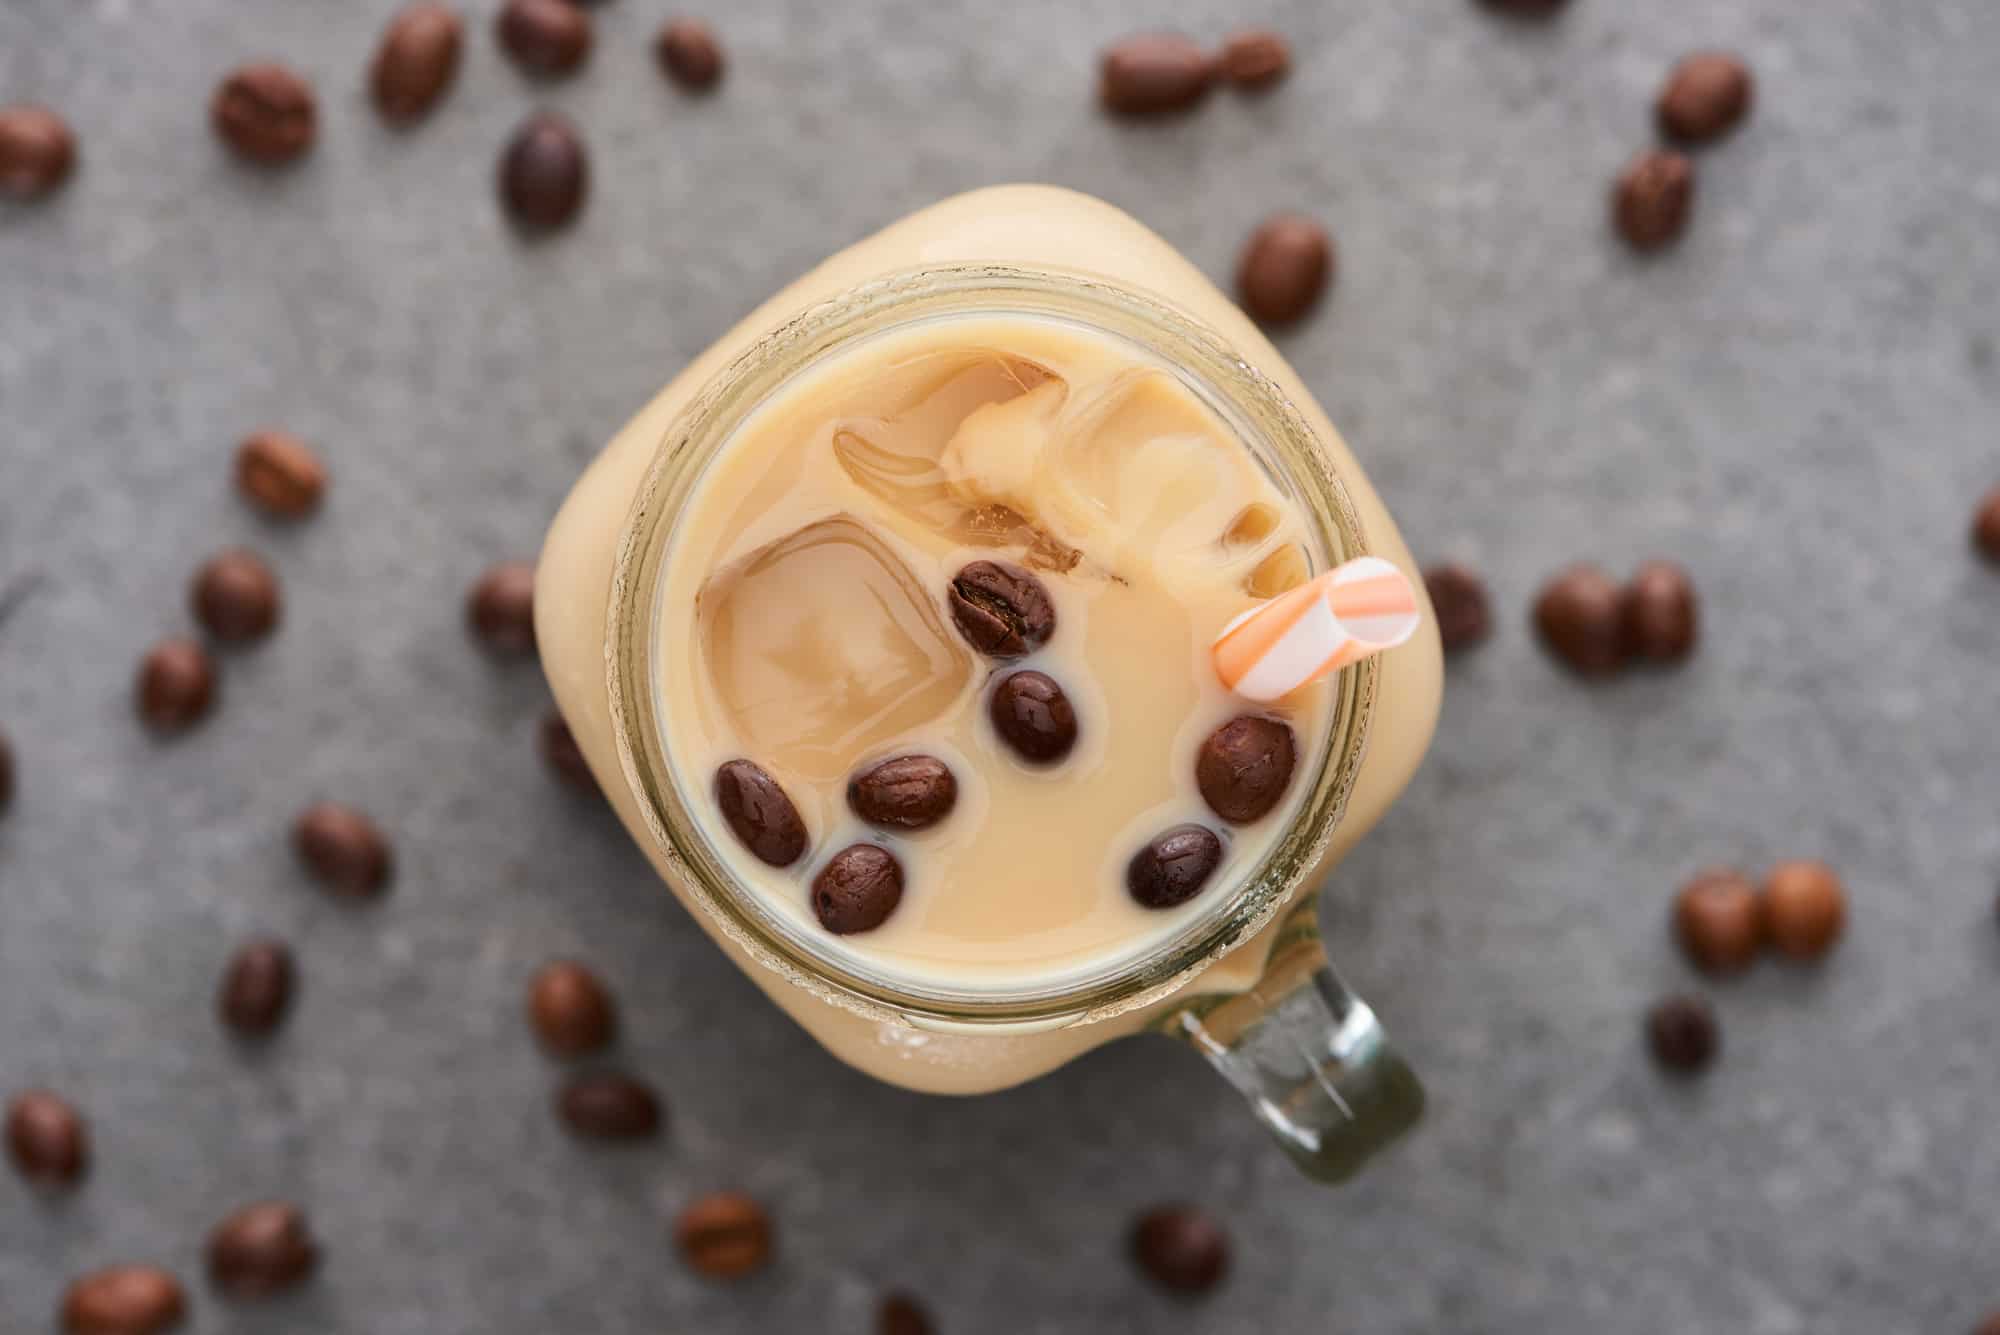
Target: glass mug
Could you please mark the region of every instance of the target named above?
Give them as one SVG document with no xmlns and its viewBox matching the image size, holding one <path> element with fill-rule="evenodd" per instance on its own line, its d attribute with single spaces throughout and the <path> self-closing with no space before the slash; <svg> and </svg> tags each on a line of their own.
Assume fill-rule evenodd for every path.
<svg viewBox="0 0 2000 1335">
<path fill-rule="evenodd" d="M 689 366 L 610 443 L 577 484 L 553 523 L 539 563 L 535 601 L 538 643 L 557 700 L 612 805 L 665 880 L 722 949 L 781 1007 L 839 1058 L 883 1080 L 925 1092 L 972 1094 L 1019 1084 L 1113 1038 L 1147 1030 L 1181 1037 L 1210 1059 L 1307 1174 L 1339 1182 L 1418 1119 L 1423 1092 L 1369 1009 L 1329 968 L 1316 920 L 1323 875 L 1400 793 L 1426 749 L 1438 710 L 1442 664 L 1432 615 L 1411 643 L 1342 671 L 1331 683 L 1338 706 L 1324 745 L 1301 766 L 1307 797 L 1262 862 L 1175 936 L 1134 957 L 1058 983 L 956 988 L 899 981 L 825 949 L 823 940 L 767 906 L 738 877 L 689 804 L 708 801 L 708 776 L 678 776 L 658 718 L 657 605 L 675 521 L 707 462 L 755 408 L 794 377 L 872 335 L 966 312 L 1055 318 L 1128 340 L 1173 366 L 1292 494 L 1317 534 L 1322 562 L 1374 553 L 1415 574 L 1409 551 L 1340 438 L 1280 355 L 1235 306 L 1157 236 L 1103 202 L 1052 187 L 1012 186 L 970 193 L 929 208 L 838 254 L 773 298 Z"/>
</svg>

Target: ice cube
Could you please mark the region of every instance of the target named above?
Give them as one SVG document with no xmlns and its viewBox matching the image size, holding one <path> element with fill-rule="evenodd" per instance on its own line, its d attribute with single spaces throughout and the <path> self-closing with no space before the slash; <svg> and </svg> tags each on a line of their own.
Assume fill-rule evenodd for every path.
<svg viewBox="0 0 2000 1335">
<path fill-rule="evenodd" d="M 713 682 L 743 747 L 760 763 L 825 782 L 841 778 L 865 753 L 942 715 L 966 689 L 974 669 L 969 654 L 943 620 L 937 605 L 901 558 L 879 536 L 850 515 L 841 514 L 798 529 L 712 576 L 696 599 L 702 646 Z"/>
</svg>

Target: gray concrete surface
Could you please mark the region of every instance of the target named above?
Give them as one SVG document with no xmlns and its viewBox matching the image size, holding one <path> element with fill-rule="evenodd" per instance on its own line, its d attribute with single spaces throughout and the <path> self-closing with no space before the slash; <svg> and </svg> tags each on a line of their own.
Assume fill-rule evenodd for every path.
<svg viewBox="0 0 2000 1335">
<path fill-rule="evenodd" d="M 49 1204 L 0 1174 L 0 1329 L 45 1330 L 66 1275 L 118 1258 L 158 1259 L 193 1278 L 206 1226 L 243 1198 L 290 1195 L 309 1204 L 330 1251 L 309 1295 L 254 1313 L 201 1297 L 190 1330 L 388 1335 L 865 1330 L 881 1287 L 924 1294 L 947 1332 L 1957 1333 L 2000 1304 L 2000 935 L 1996 929 L 2000 580 L 1966 553 L 1971 497 L 1998 480 L 2000 9 L 1987 1 L 1576 0 L 1554 25 L 1506 23 L 1465 1 L 1182 3 L 1174 22 L 1207 38 L 1251 17 L 1293 34 L 1297 77 L 1265 101 L 1224 97 L 1169 127 L 1116 126 L 1092 108 L 1094 51 L 1159 14 L 1135 3 L 710 4 L 735 64 L 720 96 L 694 102 L 663 85 L 645 47 L 664 0 L 606 4 L 592 68 L 568 84 L 531 86 L 498 56 L 480 0 L 462 83 L 431 124 L 399 137 L 369 114 L 359 76 L 392 0 L 10 0 L 0 8 L 0 98 L 54 102 L 79 128 L 81 173 L 48 207 L 0 209 L 0 579 L 46 577 L 0 632 L 0 721 L 22 752 L 22 797 L 0 828 L 0 1089 L 53 1083 L 92 1115 L 99 1165 L 86 1190 Z M 1423 1133 L 1359 1185 L 1331 1194 L 1303 1184 L 1200 1062 L 1162 1042 L 1119 1044 L 1028 1088 L 965 1103 L 877 1087 L 827 1058 L 710 949 L 601 811 L 554 788 L 532 752 L 545 691 L 533 667 L 497 668 L 464 641 L 461 593 L 488 560 L 524 553 L 593 447 L 685 359 L 815 257 L 947 192 L 1012 178 L 1065 182 L 1126 205 L 1217 276 L 1266 210 L 1303 207 L 1338 230 L 1344 268 L 1328 307 L 1286 343 L 1422 551 L 1485 566 L 1500 601 L 1497 641 L 1454 667 L 1438 746 L 1405 802 L 1339 873 L 1329 923 L 1343 961 L 1429 1077 L 1435 1105 Z M 1662 1082 L 1636 1037 L 1644 1004 L 1692 981 L 1661 930 L 1671 887 L 1701 863 L 1825 855 L 1852 885 L 1852 935 L 1831 964 L 1710 989 L 1728 1029 L 1724 1062 L 1692 1089 Z M 1538 580 L 1577 556 L 1623 568 L 1656 553 L 1688 561 L 1706 594 L 1707 646 L 1687 670 L 1585 690 L 1549 666 L 1523 625 Z M 596 962 L 626 1002 L 625 1060 L 669 1092 L 673 1127 L 657 1149 L 603 1153 L 568 1141 L 546 1110 L 557 1075 L 522 1032 L 523 980 L 558 952 Z M 1638 263 L 1607 238 L 1605 183 L 1649 136 L 1648 101 L 1671 59 L 1700 44 L 1745 50 L 1763 79 L 1752 126 L 1702 158 L 1698 223 L 1677 253 Z M 290 596 L 280 635 L 228 660 L 220 714 L 183 742 L 149 742 L 127 703 L 136 655 L 183 625 L 186 574 L 231 541 L 268 552 Z M 257 176 L 227 162 L 205 130 L 205 98 L 226 67 L 278 55 L 318 81 L 324 141 L 300 170 Z M 595 149 L 595 194 L 571 235 L 523 245 L 497 216 L 492 161 L 515 120 L 545 103 L 574 113 Z M 344 910 L 303 885 L 283 843 L 289 815 L 322 793 L 372 806 L 397 837 L 401 879 L 380 906 Z M 1129 1271 L 1121 1234 L 1135 1206 L 1173 1195 L 1212 1203 L 1239 1244 L 1228 1287 L 1199 1304 L 1163 1301 Z M 671 1255 L 666 1219 L 691 1192 L 740 1184 L 774 1205 L 782 1260 L 733 1289 L 694 1280 Z M 261 526 L 228 491 L 231 443 L 260 422 L 287 423 L 324 447 L 338 481 L 325 513 L 290 532 Z M 210 1015 L 219 963 L 251 931 L 290 935 L 303 956 L 302 1006 L 268 1052 L 234 1051 Z"/>
</svg>

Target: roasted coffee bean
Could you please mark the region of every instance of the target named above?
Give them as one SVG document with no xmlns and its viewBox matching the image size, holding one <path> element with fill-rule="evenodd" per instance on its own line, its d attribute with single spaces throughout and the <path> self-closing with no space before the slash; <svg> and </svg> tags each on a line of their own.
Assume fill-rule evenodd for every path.
<svg viewBox="0 0 2000 1335">
<path fill-rule="evenodd" d="M 1846 914 L 1846 893 L 1837 875 L 1825 863 L 1812 860 L 1794 860 L 1777 863 L 1767 874 L 1763 889 L 1764 927 L 1773 946 L 1783 954 L 1799 960 L 1819 960 L 1832 950 L 1843 933 Z"/>
<path fill-rule="evenodd" d="M 1623 594 L 1623 627 L 1628 649 L 1640 657 L 1662 662 L 1682 660 L 1691 654 L 1698 639 L 1698 609 L 1695 588 L 1685 569 L 1668 561 L 1650 561 L 1639 567 Z"/>
<path fill-rule="evenodd" d="M 933 1335 L 934 1327 L 926 1310 L 910 1295 L 895 1293 L 885 1297 L 877 1308 L 876 1335 Z"/>
<path fill-rule="evenodd" d="M 1290 70 L 1291 56 L 1288 42 L 1278 33 L 1269 30 L 1251 29 L 1235 33 L 1225 41 L 1219 60 L 1222 76 L 1238 88 L 1256 90 L 1268 88 L 1283 80 Z"/>
<path fill-rule="evenodd" d="M 1512 15 L 1523 17 L 1545 17 L 1553 14 L 1563 8 L 1568 0 L 1480 0 L 1487 8 Z"/>
<path fill-rule="evenodd" d="M 519 67 L 532 74 L 546 76 L 570 73 L 582 65 L 590 53 L 594 36 L 592 18 L 582 7 L 567 0 L 507 0 L 497 19 L 497 31 L 502 47 Z"/>
<path fill-rule="evenodd" d="M 1606 573 L 1591 565 L 1576 565 L 1560 573 L 1545 585 L 1533 609 L 1535 624 L 1547 648 L 1572 670 L 1582 676 L 1599 677 L 1611 675 L 1625 666 L 1629 650 L 1624 633 L 1623 591 Z"/>
<path fill-rule="evenodd" d="M 55 191 L 70 176 L 76 156 L 74 135 L 65 121 L 53 111 L 43 106 L 22 104 L 0 108 L 0 195 L 18 200 L 38 199 Z"/>
<path fill-rule="evenodd" d="M 217 1291 L 234 1299 L 255 1299 L 280 1294 L 309 1279 L 319 1260 L 319 1249 L 304 1213 L 296 1206 L 281 1202 L 264 1202 L 246 1206 L 227 1217 L 211 1233 L 206 1251 L 209 1280 Z"/>
<path fill-rule="evenodd" d="M 1996 488 L 1985 496 L 1975 514 L 1972 532 L 1972 538 L 1975 548 L 1989 561 L 2000 563 L 2000 486 Z"/>
<path fill-rule="evenodd" d="M 535 568 L 530 562 L 508 561 L 491 566 L 471 589 L 467 601 L 467 617 L 471 629 L 490 650 L 507 655 L 525 655 L 533 652 L 536 645 L 533 615 Z"/>
<path fill-rule="evenodd" d="M 1619 174 L 1611 197 L 1614 227 L 1630 246 L 1641 251 L 1655 251 L 1677 240 L 1684 231 L 1692 210 L 1695 180 L 1692 162 L 1684 155 L 1668 150 L 1655 149 L 1642 152 Z"/>
<path fill-rule="evenodd" d="M 198 571 L 190 591 L 194 616 L 213 637 L 226 643 L 243 643 L 266 637 L 279 622 L 281 597 L 277 576 L 263 560 L 247 550 L 233 549 L 215 556 Z"/>
<path fill-rule="evenodd" d="M 674 1229 L 678 1247 L 691 1268 L 710 1278 L 731 1279 L 747 1275 L 768 1263 L 773 1247 L 773 1227 L 764 1209 L 749 1197 L 737 1192 L 719 1192 L 698 1198 L 681 1213 Z"/>
<path fill-rule="evenodd" d="M 571 223 L 586 199 L 589 183 L 588 157 L 582 140 L 571 122 L 553 112 L 535 113 L 519 127 L 503 155 L 499 175 L 500 198 L 512 218 L 523 227 L 542 230 L 554 229 Z M 560 7 L 569 8 L 565 0 L 549 0 Z"/>
<path fill-rule="evenodd" d="M 60 1322 L 64 1335 L 158 1335 L 179 1326 L 187 1313 L 184 1289 L 171 1273 L 158 1267 L 139 1265 L 118 1265 L 92 1272 L 74 1281 L 66 1291 L 60 1309 Z"/>
<path fill-rule="evenodd" d="M 982 559 L 966 565 L 955 575 L 947 595 L 953 619 L 964 638 L 981 653 L 997 659 L 1019 658 L 1042 647 L 1056 631 L 1056 608 L 1043 582 L 1024 569 Z"/>
<path fill-rule="evenodd" d="M 1267 814 L 1282 800 L 1296 767 L 1296 746 L 1292 728 L 1281 720 L 1255 715 L 1241 715 L 1218 727 L 1203 743 L 1196 756 L 1196 783 L 1206 803 L 1223 819 L 1236 824 L 1252 823 Z"/>
<path fill-rule="evenodd" d="M 4 815 L 13 801 L 16 787 L 16 769 L 13 747 L 4 733 L 0 733 L 0 815 Z"/>
<path fill-rule="evenodd" d="M 886 849 L 874 844 L 856 843 L 836 853 L 814 878 L 811 895 L 812 905 L 818 921 L 831 932 L 844 935 L 868 931 L 880 926 L 896 910 L 904 890 L 904 877 L 900 863 Z"/>
<path fill-rule="evenodd" d="M 36 1089 L 17 1095 L 8 1104 L 5 1122 L 5 1139 L 9 1157 L 22 1178 L 45 1187 L 66 1187 L 79 1181 L 88 1171 L 90 1155 L 89 1134 L 85 1120 L 70 1103 L 50 1091 Z"/>
<path fill-rule="evenodd" d="M 718 769 L 715 784 L 716 799 L 724 818 L 740 841 L 759 859 L 774 867 L 788 866 L 805 853 L 808 841 L 806 829 L 796 807 L 776 780 L 756 763 L 740 758 L 726 763 Z"/>
<path fill-rule="evenodd" d="M 327 889 L 346 896 L 373 898 L 387 887 L 392 873 L 392 855 L 388 843 L 369 817 L 353 808 L 332 802 L 321 802 L 308 807 L 295 821 L 292 837 L 295 851 L 310 873 Z"/>
<path fill-rule="evenodd" d="M 706 90 L 717 84 L 725 71 L 725 59 L 722 49 L 709 24 L 694 18 L 677 18 L 666 23 L 659 33 L 655 45 L 656 56 L 663 70 L 676 83 L 689 90 Z"/>
<path fill-rule="evenodd" d="M 1036 670 L 1017 671 L 1001 679 L 989 698 L 989 716 L 1000 738 L 1025 760 L 1040 764 L 1054 763 L 1066 757 L 1078 738 L 1078 725 L 1073 706 L 1060 686 L 1049 676 Z"/>
<path fill-rule="evenodd" d="M 1185 110 L 1200 102 L 1212 87 L 1216 72 L 1215 64 L 1200 45 L 1180 34 L 1162 33 L 1131 36 L 1104 50 L 1100 66 L 1100 100 L 1106 109 L 1119 115 L 1142 116 Z"/>
<path fill-rule="evenodd" d="M 909 830 L 925 829 L 940 822 L 950 814 L 957 799 L 957 784 L 953 772 L 942 760 L 926 755 L 905 755 L 881 761 L 851 778 L 847 790 L 848 803 L 856 815 L 872 825 Z"/>
<path fill-rule="evenodd" d="M 1215 1287 L 1227 1274 L 1230 1256 L 1229 1239 L 1218 1221 L 1197 1206 L 1171 1205 L 1156 1208 L 1139 1217 L 1132 1232 L 1132 1252 L 1141 1269 L 1156 1283 L 1172 1291 L 1191 1294 L 1205 1292 Z"/>
<path fill-rule="evenodd" d="M 592 796 L 601 796 L 601 789 L 569 727 L 559 712 L 551 710 L 543 719 L 538 732 L 541 755 L 548 768 L 568 786 L 580 793 Z"/>
<path fill-rule="evenodd" d="M 1765 932 L 1761 908 L 1755 886 L 1738 871 L 1718 868 L 1705 871 L 1683 886 L 1675 899 L 1673 919 L 1676 936 L 1691 961 L 1705 972 L 1718 975 L 1739 972 L 1752 964 L 1763 946 Z"/>
<path fill-rule="evenodd" d="M 154 646 L 142 660 L 137 680 L 136 703 L 141 719 L 153 730 L 164 735 L 181 732 L 208 715 L 215 695 L 215 671 L 210 657 L 201 646 L 187 639 L 169 638 Z"/>
<path fill-rule="evenodd" d="M 1185 902 L 1201 890 L 1220 862 L 1223 850 L 1219 837 L 1200 825 L 1186 824 L 1169 829 L 1139 850 L 1127 864 L 1126 887 L 1135 901 L 1148 908 L 1170 908 Z"/>
<path fill-rule="evenodd" d="M 254 940 L 238 950 L 227 965 L 218 993 L 218 1012 L 224 1024 L 242 1037 L 261 1037 L 276 1031 L 289 1010 L 295 986 L 295 962 L 290 948 L 278 940 Z"/>
<path fill-rule="evenodd" d="M 1489 637 L 1491 629 L 1489 598 L 1485 583 L 1477 573 L 1459 563 L 1428 566 L 1423 573 L 1426 585 L 1437 619 L 1443 649 L 1448 655 L 1479 645 Z"/>
<path fill-rule="evenodd" d="M 1982 1322 L 1973 1335 L 2000 1335 L 2000 1310 L 1990 1315 Z"/>
<path fill-rule="evenodd" d="M 374 103 L 385 120 L 405 125 L 422 118 L 438 103 L 453 82 L 460 63 L 463 43 L 463 24 L 457 13 L 445 4 L 422 0 L 400 11 L 385 29 L 371 66 L 370 85 Z"/>
<path fill-rule="evenodd" d="M 611 1071 L 581 1075 L 570 1081 L 559 1094 L 557 1108 L 561 1119 L 578 1135 L 595 1140 L 628 1141 L 650 1138 L 659 1132 L 664 1114 L 660 1100 L 647 1085 L 629 1076 Z"/>
<path fill-rule="evenodd" d="M 1323 225 L 1299 214 L 1276 214 L 1253 231 L 1240 256 L 1237 272 L 1237 286 L 1242 307 L 1255 319 L 1266 325 L 1286 325 L 1301 319 L 1315 307 L 1335 274 L 1335 254 L 1332 240 Z"/>
<path fill-rule="evenodd" d="M 1749 114 L 1755 86 L 1748 66 L 1734 54 L 1710 51 L 1691 54 L 1675 66 L 1661 92 L 1656 105 L 1657 120 L 1664 135 L 1690 143 L 1708 142 L 1730 132 Z"/>
<path fill-rule="evenodd" d="M 216 90 L 210 109 L 215 132 L 241 159 L 272 167 L 292 162 L 310 151 L 316 136 L 316 101 L 310 84 L 300 76 L 279 63 L 260 63 L 243 66 L 226 77 Z"/>
<path fill-rule="evenodd" d="M 1646 1026 L 1651 1051 L 1661 1066 L 1676 1073 L 1693 1075 L 1712 1064 L 1720 1045 L 1720 1030 L 1715 1014 L 1706 1001 L 1690 995 L 1675 995 L 1657 1002 L 1648 1012 Z"/>
<path fill-rule="evenodd" d="M 610 992 L 597 976 L 582 964 L 562 959 L 544 966 L 530 984 L 528 1010 L 532 1027 L 545 1050 L 559 1057 L 572 1057 L 599 1051 L 613 1042 L 617 1029 L 617 1008 Z"/>
<path fill-rule="evenodd" d="M 312 512 L 319 505 L 327 485 L 327 471 L 315 452 L 299 438 L 281 430 L 261 430 L 247 437 L 240 445 L 236 457 L 235 474 L 238 490 L 251 504 L 272 518 L 298 519 Z"/>
</svg>

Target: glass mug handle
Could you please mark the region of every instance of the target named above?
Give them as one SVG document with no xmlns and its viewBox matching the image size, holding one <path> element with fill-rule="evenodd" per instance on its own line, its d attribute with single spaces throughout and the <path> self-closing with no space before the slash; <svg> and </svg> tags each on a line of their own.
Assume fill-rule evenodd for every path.
<svg viewBox="0 0 2000 1335">
<path fill-rule="evenodd" d="M 1159 1020 L 1158 1030 L 1191 1043 L 1245 1098 L 1258 1118 L 1308 1176 L 1326 1183 L 1343 1182 L 1416 1123 L 1426 1102 L 1421 1084 L 1388 1040 L 1372 1009 L 1344 985 L 1328 964 L 1317 920 L 1317 893 L 1292 906 L 1278 930 L 1263 976 L 1248 992 L 1199 996 Z"/>
</svg>

